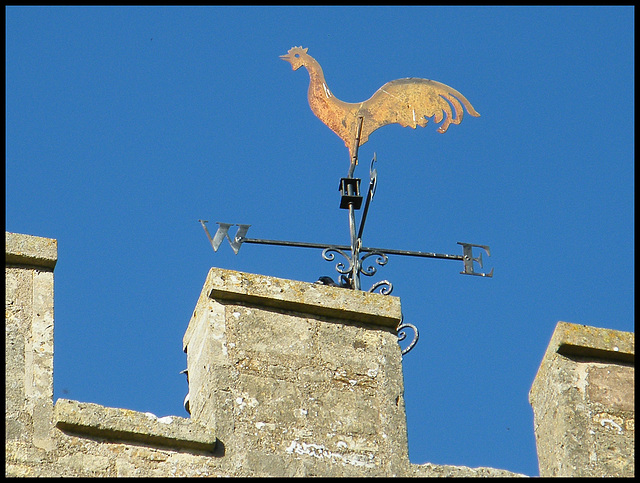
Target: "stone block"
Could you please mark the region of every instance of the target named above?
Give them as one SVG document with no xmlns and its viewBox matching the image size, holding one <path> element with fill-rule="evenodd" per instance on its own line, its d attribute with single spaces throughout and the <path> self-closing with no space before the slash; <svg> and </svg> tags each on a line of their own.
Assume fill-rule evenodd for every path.
<svg viewBox="0 0 640 483">
<path fill-rule="evenodd" d="M 57 240 L 48 238 L 39 237 L 28 235 L 5 232 L 6 236 L 6 265 L 20 265 L 47 268 L 53 270 L 57 261 Z"/>
<path fill-rule="evenodd" d="M 216 429 L 216 433 L 238 465 L 247 465 L 246 455 L 260 455 L 273 468 L 287 468 L 286 474 L 353 474 L 365 470 L 380 474 L 399 472 L 408 465 L 406 419 L 404 411 L 401 354 L 395 329 L 401 320 L 400 299 L 383 295 L 212 268 L 209 273 L 183 340 L 187 358 L 192 417 Z"/>
<path fill-rule="evenodd" d="M 69 433 L 107 440 L 151 445 L 164 447 L 189 449 L 214 452 L 216 444 L 216 437 L 210 429 L 195 421 L 175 416 L 168 416 L 159 418 L 152 414 L 117 408 L 111 408 L 91 403 L 85 403 L 59 398 L 55 405 L 55 423 L 58 428 Z"/>
<path fill-rule="evenodd" d="M 634 422 L 634 333 L 558 322 L 531 389 L 530 400 L 534 413 L 534 422 L 540 472 L 540 476 L 562 476 L 585 477 L 610 476 L 634 476 L 634 445 L 635 441 Z"/>
<path fill-rule="evenodd" d="M 6 232 L 6 262 L 5 277 L 6 295 L 5 318 L 6 322 L 5 385 L 7 408 L 6 412 L 7 440 L 29 441 L 37 448 L 52 449 L 51 431 L 53 382 L 53 330 L 54 318 L 53 269 L 57 260 L 57 240 Z"/>
</svg>

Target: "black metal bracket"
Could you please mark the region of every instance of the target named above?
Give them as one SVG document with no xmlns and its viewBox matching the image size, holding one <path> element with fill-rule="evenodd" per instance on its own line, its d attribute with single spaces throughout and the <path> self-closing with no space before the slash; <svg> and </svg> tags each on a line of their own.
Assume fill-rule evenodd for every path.
<svg viewBox="0 0 640 483">
<path fill-rule="evenodd" d="M 340 183 L 339 190 L 341 194 L 340 209 L 348 209 L 351 203 L 356 211 L 361 207 L 363 197 L 360 194 L 360 185 L 361 179 L 355 178 L 341 178 Z"/>
</svg>

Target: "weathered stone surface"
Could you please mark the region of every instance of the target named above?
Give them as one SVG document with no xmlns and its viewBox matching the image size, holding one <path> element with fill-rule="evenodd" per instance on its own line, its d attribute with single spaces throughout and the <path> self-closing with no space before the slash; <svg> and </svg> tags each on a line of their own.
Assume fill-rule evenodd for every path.
<svg viewBox="0 0 640 483">
<path fill-rule="evenodd" d="M 408 463 L 401 357 L 395 329 L 402 316 L 398 298 L 217 269 L 211 269 L 182 342 L 188 359 L 191 418 L 157 418 L 151 414 L 62 399 L 53 406 L 53 269 L 56 257 L 55 240 L 7 233 L 6 294 L 6 402 L 5 475 L 46 477 L 185 476 L 403 476 L 464 477 L 524 476 L 500 469 Z M 535 416 L 542 475 L 632 475 L 634 440 L 633 334 L 559 323 L 530 394 Z"/>
<path fill-rule="evenodd" d="M 411 465 L 411 473 L 407 476 L 424 477 L 460 477 L 464 478 L 483 477 L 528 477 L 525 475 L 504 470 L 485 467 L 472 468 L 463 466 L 441 465 L 436 465 L 427 463 L 419 465 L 415 464 Z"/>
<path fill-rule="evenodd" d="M 400 309 L 400 301 L 397 297 L 387 296 L 360 291 L 355 291 L 317 284 L 282 279 L 260 275 L 243 273 L 225 269 L 212 268 L 208 275 L 203 293 L 212 299 L 251 303 L 256 305 L 338 318 L 342 320 L 349 320 L 392 327 L 395 329 L 401 316 Z"/>
<path fill-rule="evenodd" d="M 274 472 L 261 474 L 279 476 L 283 470 L 296 475 L 397 474 L 407 469 L 408 461 L 400 351 L 395 330 L 401 318 L 399 300 L 385 296 L 211 268 L 184 339 L 189 375 L 191 415 L 214 427 L 230 458 L 244 468 L 254 468 L 245 461 L 249 454 L 274 463 Z"/>
<path fill-rule="evenodd" d="M 57 240 L 48 238 L 39 237 L 28 235 L 5 232 L 6 236 L 6 265 L 14 264 L 48 268 L 53 270 L 57 261 Z"/>
<path fill-rule="evenodd" d="M 634 427 L 634 334 L 574 324 L 558 322 L 531 389 L 530 399 L 534 412 L 535 431 L 538 453 L 540 476 L 633 476 L 635 436 Z"/>
<path fill-rule="evenodd" d="M 589 400 L 593 403 L 598 404 L 616 411 L 630 412 L 634 412 L 635 391 L 634 376 L 634 371 L 627 366 L 618 366 L 614 364 L 608 364 L 603 367 L 594 366 L 589 368 L 589 384 L 587 387 L 587 395 Z"/>
<path fill-rule="evenodd" d="M 74 434 L 125 442 L 144 443 L 159 447 L 180 448 L 187 448 L 213 452 L 216 444 L 216 437 L 210 429 L 193 420 L 172 416 L 158 418 L 152 414 L 117 408 L 110 408 L 91 403 L 85 403 L 59 398 L 55 405 L 55 423 L 58 428 Z"/>
<path fill-rule="evenodd" d="M 156 477 L 179 476 L 230 476 L 229 472 L 220 470 L 221 457 L 208 453 L 204 454 L 195 450 L 155 447 L 149 445 L 117 442 L 103 438 L 73 435 L 55 429 L 54 433 L 55 449 L 47 451 L 35 449 L 32 445 L 19 444 L 14 441 L 7 444 L 5 470 L 6 476 L 28 476 L 51 477 L 57 476 L 80 477 L 105 477 L 128 476 Z"/>
<path fill-rule="evenodd" d="M 57 257 L 57 241 L 51 239 L 15 234 L 6 232 L 6 258 L 5 281 L 6 290 L 5 309 L 6 338 L 5 353 L 6 428 L 6 439 L 28 442 L 39 448 L 51 449 L 53 377 L 53 325 L 54 321 L 53 292 L 53 270 Z"/>
</svg>

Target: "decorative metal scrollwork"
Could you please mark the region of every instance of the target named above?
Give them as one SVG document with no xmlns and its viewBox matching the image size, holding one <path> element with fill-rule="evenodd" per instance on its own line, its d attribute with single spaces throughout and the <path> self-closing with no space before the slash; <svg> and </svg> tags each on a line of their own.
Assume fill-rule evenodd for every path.
<svg viewBox="0 0 640 483">
<path fill-rule="evenodd" d="M 222 223 L 218 222 L 219 227 L 213 237 L 209 232 L 205 220 L 199 220 L 215 252 L 226 237 L 236 255 L 242 244 L 249 243 L 275 245 L 292 247 L 323 248 L 322 256 L 325 261 L 334 262 L 338 253 L 345 259 L 337 262 L 335 268 L 339 275 L 337 283 L 329 276 L 322 276 L 314 283 L 355 290 L 361 290 L 360 275 L 372 276 L 377 273 L 377 266 L 387 265 L 389 255 L 398 255 L 463 261 L 464 267 L 462 274 L 492 278 L 493 269 L 488 273 L 474 271 L 474 262 L 482 268 L 482 253 L 475 258 L 472 248 L 481 248 L 490 256 L 489 246 L 458 242 L 462 246 L 463 255 L 455 255 L 429 252 L 363 247 L 362 237 L 369 207 L 377 187 L 376 157 L 375 152 L 369 170 L 370 182 L 359 226 L 357 230 L 355 212 L 361 208 L 363 198 L 360 194 L 360 179 L 353 176 L 357 161 L 357 155 L 364 118 L 358 115 L 358 125 L 353 145 L 349 145 L 352 157 L 347 178 L 341 178 L 339 188 L 341 195 L 340 208 L 349 210 L 349 223 L 350 245 L 333 245 L 287 241 L 258 239 L 246 237 L 247 231 L 251 225 Z M 417 327 L 401 320 L 396 330 L 399 343 L 407 338 L 406 329 L 413 329 L 414 335 L 407 347 L 401 350 L 403 356 L 407 353 L 418 343 L 419 335 Z M 367 292 L 372 293 L 378 289 L 381 295 L 390 295 L 394 287 L 387 279 L 375 283 Z M 228 232 L 231 227 L 238 225 L 235 237 L 231 237 Z"/>
<path fill-rule="evenodd" d="M 368 291 L 368 292 L 373 293 L 376 289 L 380 288 L 380 292 L 379 293 L 383 295 L 390 295 L 393 290 L 393 285 L 387 280 L 383 280 L 374 284 Z"/>
<path fill-rule="evenodd" d="M 381 252 L 377 252 L 373 251 L 366 254 L 360 258 L 360 273 L 366 276 L 373 276 L 377 272 L 377 268 L 372 265 L 365 267 L 362 262 L 366 259 L 371 256 L 377 256 L 375 262 L 380 266 L 384 266 L 388 261 L 388 256 Z"/>
<path fill-rule="evenodd" d="M 402 355 L 404 355 L 410 351 L 414 347 L 418 341 L 419 337 L 419 333 L 417 327 L 409 323 L 403 322 L 404 316 L 397 328 L 398 340 L 399 342 L 404 340 L 406 338 L 406 334 L 405 329 L 409 328 L 414 331 L 414 336 L 412 340 L 407 347 L 401 350 Z"/>
<path fill-rule="evenodd" d="M 322 252 L 322 257 L 327 261 L 334 261 L 335 257 L 335 252 L 341 255 L 347 260 L 348 264 L 347 266 L 342 262 L 338 262 L 336 265 L 336 271 L 341 274 L 347 274 L 351 273 L 353 269 L 352 264 L 351 257 L 346 253 L 342 250 L 334 247 L 327 247 Z"/>
<path fill-rule="evenodd" d="M 367 276 L 372 276 L 376 274 L 377 269 L 373 264 L 365 266 L 364 262 L 368 257 L 376 256 L 375 263 L 380 266 L 384 266 L 388 261 L 388 256 L 381 252 L 376 251 L 368 252 L 357 260 L 357 270 L 354 270 L 354 259 L 344 251 L 336 247 L 328 247 L 323 250 L 322 255 L 323 259 L 330 262 L 335 260 L 335 253 L 340 254 L 347 262 L 338 262 L 335 267 L 342 280 L 340 286 L 345 286 L 345 282 L 351 280 L 355 271 L 359 274 Z M 383 280 L 373 285 L 369 292 L 373 292 L 380 287 L 380 294 L 384 295 L 388 295 L 392 292 L 393 288 L 392 284 L 388 280 Z M 351 286 L 350 282 L 347 286 Z M 358 255 L 359 253 L 356 249 Z"/>
</svg>

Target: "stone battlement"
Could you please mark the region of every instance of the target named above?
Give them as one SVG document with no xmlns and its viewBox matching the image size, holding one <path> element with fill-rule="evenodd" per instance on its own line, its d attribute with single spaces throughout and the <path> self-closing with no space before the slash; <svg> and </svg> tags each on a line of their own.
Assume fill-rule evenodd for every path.
<svg viewBox="0 0 640 483">
<path fill-rule="evenodd" d="M 57 261 L 57 240 L 6 232 L 6 476 L 456 476 L 525 476 L 498 469 L 409 463 L 402 366 L 396 330 L 402 316 L 399 298 L 215 268 L 210 269 L 183 339 L 188 369 L 190 419 L 173 416 L 158 418 L 152 414 L 63 399 L 53 402 L 53 270 Z M 634 476 L 634 334 L 559 322 L 529 395 L 534 412 L 541 476 Z"/>
</svg>

